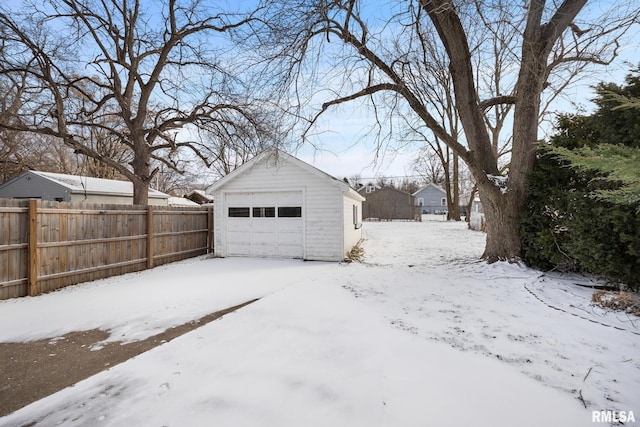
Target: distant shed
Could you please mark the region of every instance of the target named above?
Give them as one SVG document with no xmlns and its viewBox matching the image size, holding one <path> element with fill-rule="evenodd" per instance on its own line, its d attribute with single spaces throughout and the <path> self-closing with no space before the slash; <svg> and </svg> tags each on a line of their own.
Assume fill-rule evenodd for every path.
<svg viewBox="0 0 640 427">
<path fill-rule="evenodd" d="M 407 193 L 389 186 L 377 187 L 368 184 L 357 191 L 362 194 L 366 194 L 366 200 L 363 204 L 363 218 L 370 220 L 415 220 L 417 212 L 414 206 L 414 199 L 411 195 Z"/>
</svg>

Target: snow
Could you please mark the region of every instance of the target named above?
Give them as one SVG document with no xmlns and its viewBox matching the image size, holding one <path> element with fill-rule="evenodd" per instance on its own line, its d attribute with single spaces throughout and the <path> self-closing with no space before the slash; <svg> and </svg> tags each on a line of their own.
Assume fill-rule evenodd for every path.
<svg viewBox="0 0 640 427">
<path fill-rule="evenodd" d="M 173 206 L 194 207 L 200 207 L 200 204 L 197 203 L 192 201 L 191 200 L 184 197 L 177 197 L 171 196 L 168 198 L 168 202 L 169 206 Z"/>
<path fill-rule="evenodd" d="M 498 175 L 494 175 L 488 174 L 487 177 L 489 180 L 493 182 L 495 186 L 499 188 L 502 194 L 505 194 L 508 190 L 508 177 L 506 176 Z"/>
<path fill-rule="evenodd" d="M 59 291 L 34 298 L 30 297 L 0 301 L 0 318 L 12 320 L 0 323 L 0 342 L 34 340 L 60 336 L 72 331 L 97 329 L 110 330 L 110 337 L 106 340 L 128 342 L 144 339 L 157 334 L 168 328 L 197 319 L 207 314 L 267 295 L 299 282 L 306 276 L 320 270 L 321 264 L 308 264 L 293 260 L 250 260 L 238 258 L 217 259 L 202 257 L 162 266 L 149 270 L 65 288 Z"/>
<path fill-rule="evenodd" d="M 261 300 L 0 419 L 0 426 L 98 425 L 365 426 L 592 426 L 592 410 L 632 411 L 640 419 L 640 319 L 591 307 L 589 289 L 575 285 L 585 279 L 541 273 L 516 264 L 479 262 L 485 236 L 454 222 L 364 223 L 365 262 L 346 264 L 239 258 L 198 258 L 142 272 L 71 287 L 55 293 L 0 302 L 0 341 L 21 341 L 62 335 L 69 331 L 99 328 L 111 331 L 110 340 L 130 341 L 149 337 L 169 327 L 254 298 Z"/>
</svg>

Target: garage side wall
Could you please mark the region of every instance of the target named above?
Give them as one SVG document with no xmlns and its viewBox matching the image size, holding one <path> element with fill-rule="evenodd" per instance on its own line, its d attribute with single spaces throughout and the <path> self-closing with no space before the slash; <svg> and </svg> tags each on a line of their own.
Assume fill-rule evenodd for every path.
<svg viewBox="0 0 640 427">
<path fill-rule="evenodd" d="M 325 184 L 312 190 L 307 190 L 308 215 L 306 220 L 307 230 L 307 251 L 306 260 L 340 261 L 344 260 L 343 235 L 343 227 L 342 222 L 343 216 L 342 191 L 331 183 Z"/>
<path fill-rule="evenodd" d="M 214 196 L 216 201 L 214 227 L 215 255 L 220 256 L 227 256 L 226 249 L 225 224 L 228 208 L 225 204 L 225 194 L 235 192 L 302 191 L 304 196 L 302 209 L 303 227 L 304 260 L 339 261 L 344 260 L 343 213 L 343 195 L 341 189 L 333 183 L 330 178 L 314 174 L 290 161 L 281 159 L 277 165 L 270 159 L 265 159 L 257 163 L 216 190 Z"/>
<path fill-rule="evenodd" d="M 346 196 L 343 196 L 343 203 L 344 209 L 343 213 L 344 229 L 344 246 L 345 256 L 349 253 L 354 246 L 362 239 L 362 202 L 358 201 Z"/>
</svg>

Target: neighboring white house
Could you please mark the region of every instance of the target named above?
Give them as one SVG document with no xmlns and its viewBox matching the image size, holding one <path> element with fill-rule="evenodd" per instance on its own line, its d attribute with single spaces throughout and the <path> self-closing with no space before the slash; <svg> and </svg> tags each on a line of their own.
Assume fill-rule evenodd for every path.
<svg viewBox="0 0 640 427">
<path fill-rule="evenodd" d="M 362 197 L 347 184 L 288 154 L 276 149 L 265 151 L 215 183 L 206 190 L 207 194 L 213 195 L 216 201 L 214 207 L 214 246 L 216 256 L 245 256 L 291 258 L 326 261 L 342 261 L 361 238 Z"/>
<path fill-rule="evenodd" d="M 0 186 L 0 198 L 27 199 L 31 198 L 51 201 L 68 202 L 81 202 L 103 204 L 133 204 L 133 184 L 129 181 L 124 181 L 36 171 L 28 171 Z M 149 188 L 148 199 L 148 205 L 168 206 L 169 195 Z"/>
</svg>

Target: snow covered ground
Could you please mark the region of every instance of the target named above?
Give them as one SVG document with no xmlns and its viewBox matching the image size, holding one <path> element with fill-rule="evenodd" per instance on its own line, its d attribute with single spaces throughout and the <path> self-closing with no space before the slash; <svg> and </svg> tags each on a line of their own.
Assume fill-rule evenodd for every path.
<svg viewBox="0 0 640 427">
<path fill-rule="evenodd" d="M 0 302 L 0 341 L 20 341 L 59 336 L 71 331 L 100 328 L 111 331 L 110 341 L 130 341 L 149 337 L 167 328 L 257 297 L 262 300 L 0 419 L 0 426 L 30 425 L 251 426 L 592 426 L 592 410 L 632 411 L 637 421 L 625 425 L 640 425 L 640 319 L 596 309 L 589 304 L 591 290 L 574 285 L 584 279 L 547 275 L 517 265 L 501 263 L 490 265 L 478 261 L 484 245 L 484 235 L 452 222 L 397 222 L 364 224 L 366 258 L 363 263 L 341 264 L 282 260 L 197 258 L 147 271 L 72 287 L 47 295 Z"/>
</svg>

